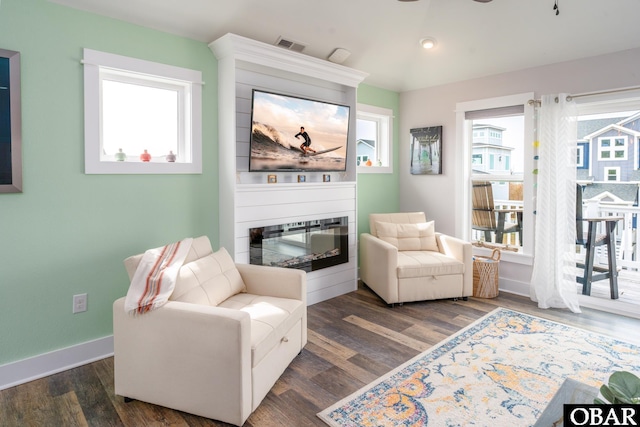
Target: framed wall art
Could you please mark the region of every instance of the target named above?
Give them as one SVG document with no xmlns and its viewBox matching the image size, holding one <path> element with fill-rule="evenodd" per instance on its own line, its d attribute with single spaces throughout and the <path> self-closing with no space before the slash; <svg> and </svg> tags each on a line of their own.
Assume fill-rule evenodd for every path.
<svg viewBox="0 0 640 427">
<path fill-rule="evenodd" d="M 411 138 L 411 155 L 410 170 L 411 174 L 442 174 L 442 126 L 433 126 L 429 127 L 415 128 L 410 130 Z"/>
<path fill-rule="evenodd" d="M 0 49 L 0 193 L 22 193 L 22 161 L 21 110 L 20 53 L 15 51 Z"/>
</svg>

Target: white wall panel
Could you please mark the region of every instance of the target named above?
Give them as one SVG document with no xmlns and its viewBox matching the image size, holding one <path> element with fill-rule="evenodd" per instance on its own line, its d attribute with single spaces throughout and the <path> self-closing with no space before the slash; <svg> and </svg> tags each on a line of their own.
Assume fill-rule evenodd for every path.
<svg viewBox="0 0 640 427">
<path fill-rule="evenodd" d="M 312 304 L 356 289 L 357 273 L 355 135 L 356 88 L 366 75 L 358 71 L 247 39 L 229 33 L 209 45 L 219 61 L 219 110 L 220 194 L 221 242 L 239 263 L 249 263 L 249 229 L 254 227 L 346 216 L 349 227 L 349 262 L 308 273 L 308 301 Z M 267 173 L 248 172 L 249 168 L 251 116 L 251 102 L 253 89 L 285 94 L 351 106 L 347 172 L 330 172 L 331 182 L 322 182 L 323 172 L 277 172 L 278 184 L 266 184 Z M 306 183 L 297 183 L 298 174 L 306 176 Z"/>
</svg>

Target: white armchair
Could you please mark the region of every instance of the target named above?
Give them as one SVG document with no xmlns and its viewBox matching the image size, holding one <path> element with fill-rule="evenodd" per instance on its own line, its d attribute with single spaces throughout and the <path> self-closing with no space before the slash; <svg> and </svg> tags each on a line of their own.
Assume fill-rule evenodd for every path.
<svg viewBox="0 0 640 427">
<path fill-rule="evenodd" d="M 451 298 L 466 298 L 473 294 L 473 277 L 472 248 L 471 244 L 450 236 L 435 232 L 433 221 L 427 222 L 423 212 L 374 214 L 369 215 L 371 233 L 360 234 L 360 279 L 389 305 L 406 302 Z"/>
<path fill-rule="evenodd" d="M 241 426 L 260 403 L 289 364 L 300 352 L 307 341 L 306 292 L 306 275 L 302 270 L 235 264 L 224 248 L 214 253 L 206 236 L 194 239 L 189 255 L 180 271 L 172 297 L 164 306 L 141 315 L 131 316 L 124 309 L 125 298 L 118 299 L 113 305 L 115 378 L 115 393 L 121 396 L 160 405 Z M 124 260 L 131 279 L 143 255 Z"/>
</svg>

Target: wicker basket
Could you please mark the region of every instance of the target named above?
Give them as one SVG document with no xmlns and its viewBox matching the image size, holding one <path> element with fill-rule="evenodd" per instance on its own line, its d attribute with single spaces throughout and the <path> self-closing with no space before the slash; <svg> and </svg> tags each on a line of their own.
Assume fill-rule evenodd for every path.
<svg viewBox="0 0 640 427">
<path fill-rule="evenodd" d="M 474 256 L 473 265 L 473 296 L 483 298 L 494 298 L 498 296 L 499 262 L 501 255 L 499 249 L 494 249 L 490 257 L 484 256 Z"/>
</svg>

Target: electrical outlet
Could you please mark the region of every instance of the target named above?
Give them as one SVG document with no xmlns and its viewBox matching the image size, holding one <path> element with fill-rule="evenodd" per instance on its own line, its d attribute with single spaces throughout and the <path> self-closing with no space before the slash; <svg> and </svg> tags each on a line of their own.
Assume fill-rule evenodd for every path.
<svg viewBox="0 0 640 427">
<path fill-rule="evenodd" d="M 79 313 L 87 311 L 87 295 L 85 292 L 84 294 L 80 294 L 76 295 L 73 296 L 73 314 Z"/>
</svg>

